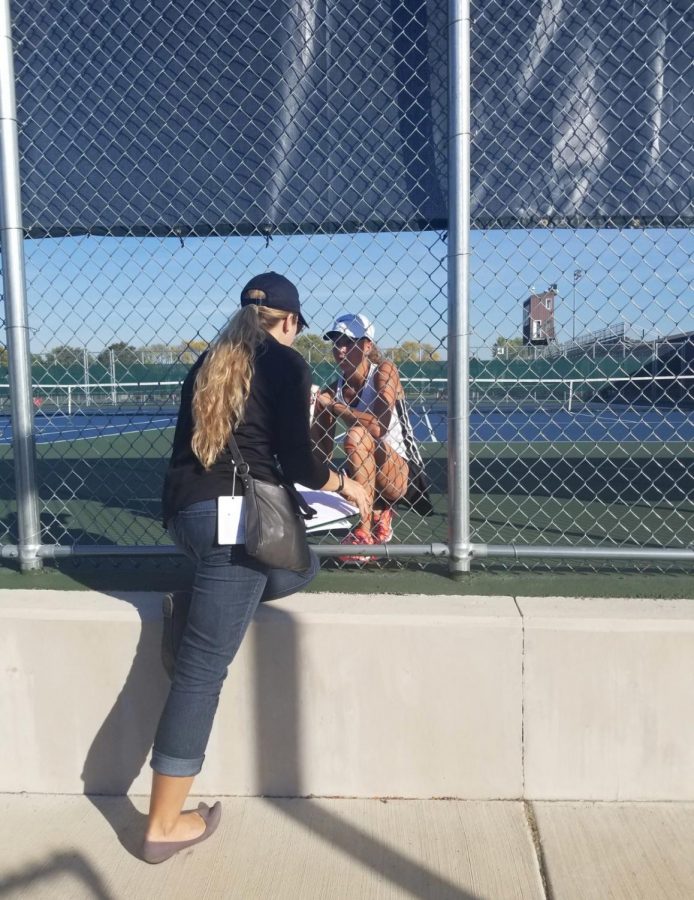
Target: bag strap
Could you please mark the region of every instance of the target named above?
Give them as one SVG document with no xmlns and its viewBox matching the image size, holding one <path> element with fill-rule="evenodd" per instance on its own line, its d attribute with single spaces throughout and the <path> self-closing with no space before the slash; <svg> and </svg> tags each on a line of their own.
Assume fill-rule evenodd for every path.
<svg viewBox="0 0 694 900">
<path fill-rule="evenodd" d="M 229 434 L 228 445 L 232 456 L 235 468 L 242 482 L 245 491 L 249 494 L 250 490 L 249 485 L 252 480 L 249 467 L 245 461 L 240 450 L 233 433 Z M 283 485 L 292 498 L 297 508 L 299 515 L 304 519 L 311 519 L 317 515 L 316 510 L 309 506 L 305 499 L 293 484 L 283 481 Z"/>
<path fill-rule="evenodd" d="M 295 503 L 298 508 L 299 514 L 303 519 L 308 520 L 314 518 L 317 514 L 316 510 L 309 506 L 302 494 L 297 490 L 294 484 L 283 482 L 285 488 L 293 498 Z"/>
<path fill-rule="evenodd" d="M 228 446 L 233 459 L 235 470 L 238 474 L 240 478 L 246 493 L 250 493 L 250 485 L 251 479 L 249 466 L 245 461 L 242 455 L 233 433 L 229 433 Z"/>
</svg>

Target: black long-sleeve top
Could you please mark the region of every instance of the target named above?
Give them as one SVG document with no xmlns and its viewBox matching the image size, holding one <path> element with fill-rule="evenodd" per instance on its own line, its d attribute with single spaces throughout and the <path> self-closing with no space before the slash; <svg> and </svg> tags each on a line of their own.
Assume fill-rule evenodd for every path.
<svg viewBox="0 0 694 900">
<path fill-rule="evenodd" d="M 328 480 L 330 469 L 314 456 L 310 437 L 309 406 L 311 375 L 308 365 L 300 354 L 268 335 L 257 351 L 249 395 L 243 421 L 233 433 L 253 478 L 279 484 L 278 462 L 285 479 L 315 489 L 322 487 Z M 193 421 L 192 412 L 193 389 L 196 377 L 204 358 L 204 353 L 192 367 L 183 384 L 178 418 L 174 436 L 172 453 L 165 479 L 162 504 L 164 526 L 180 510 L 194 503 L 223 496 L 244 493 L 239 477 L 234 479 L 233 464 L 229 450 L 225 448 L 209 470 L 204 469 L 192 450 Z"/>
</svg>

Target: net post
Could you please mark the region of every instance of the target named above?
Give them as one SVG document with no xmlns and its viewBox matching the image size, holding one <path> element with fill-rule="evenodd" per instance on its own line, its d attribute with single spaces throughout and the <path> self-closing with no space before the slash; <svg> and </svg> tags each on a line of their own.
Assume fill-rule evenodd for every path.
<svg viewBox="0 0 694 900">
<path fill-rule="evenodd" d="M 448 43 L 449 56 L 448 203 L 448 364 L 449 368 L 448 443 L 449 572 L 454 579 L 471 571 L 469 468 L 469 286 L 470 250 L 470 0 L 449 0 Z"/>
<path fill-rule="evenodd" d="M 109 351 L 109 373 L 111 380 L 111 401 L 114 408 L 117 406 L 117 392 L 116 377 L 115 354 L 115 350 L 111 349 Z"/>
<path fill-rule="evenodd" d="M 9 363 L 10 398 L 12 418 L 12 440 L 14 460 L 18 526 L 18 556 L 21 571 L 40 570 L 43 564 L 38 554 L 41 541 L 37 480 L 30 351 L 29 344 L 20 181 L 18 136 L 10 6 L 9 0 L 0 0 L 0 246 L 2 254 L 3 287 Z"/>
<path fill-rule="evenodd" d="M 84 380 L 85 407 L 90 405 L 89 400 L 90 393 L 89 392 L 90 379 L 89 372 L 89 356 L 87 348 L 83 348 L 83 358 Z"/>
</svg>

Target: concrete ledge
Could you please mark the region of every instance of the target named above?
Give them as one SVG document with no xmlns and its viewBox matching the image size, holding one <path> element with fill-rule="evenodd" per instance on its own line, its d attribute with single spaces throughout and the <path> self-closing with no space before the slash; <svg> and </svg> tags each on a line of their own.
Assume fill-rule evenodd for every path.
<svg viewBox="0 0 694 900">
<path fill-rule="evenodd" d="M 201 794 L 514 798 L 522 792 L 521 715 L 522 630 L 520 617 L 512 598 L 367 596 L 306 594 L 271 603 L 260 610 L 225 685 L 204 769 L 195 786 Z M 0 686 L 0 716 L 13 727 L 0 732 L 0 792 L 103 793 L 147 792 L 149 784 L 148 754 L 168 685 L 159 661 L 160 595 L 141 593 L 110 595 L 84 592 L 0 591 L 0 653 L 6 673 Z"/>
<path fill-rule="evenodd" d="M 601 599 L 519 598 L 525 633 L 524 664 L 525 796 L 537 799 L 654 800 L 694 800 L 694 601 Z"/>
<path fill-rule="evenodd" d="M 269 604 L 260 609 L 225 685 L 203 772 L 195 784 L 200 793 L 248 796 L 451 797 L 471 799 L 604 800 L 694 800 L 694 601 L 523 598 L 485 597 L 306 594 Z M 159 662 L 160 596 L 152 593 L 107 593 L 0 590 L 0 721 L 10 724 L 0 730 L 0 792 L 83 793 L 147 793 L 150 746 L 169 685 Z"/>
</svg>

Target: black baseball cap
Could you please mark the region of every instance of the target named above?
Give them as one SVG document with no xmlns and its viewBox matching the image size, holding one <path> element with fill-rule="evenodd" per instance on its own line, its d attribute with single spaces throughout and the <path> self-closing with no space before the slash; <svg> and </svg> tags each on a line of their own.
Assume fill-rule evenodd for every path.
<svg viewBox="0 0 694 900">
<path fill-rule="evenodd" d="M 296 314 L 302 327 L 306 328 L 308 324 L 301 313 L 299 295 L 296 286 L 284 276 L 275 272 L 268 272 L 253 277 L 243 288 L 241 294 L 241 306 L 253 305 L 259 305 Z M 263 298 L 249 297 L 248 293 L 252 291 L 261 291 L 265 295 Z"/>
</svg>

